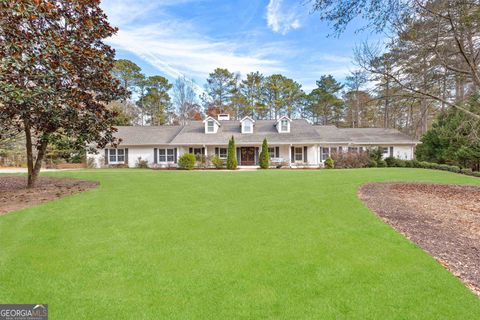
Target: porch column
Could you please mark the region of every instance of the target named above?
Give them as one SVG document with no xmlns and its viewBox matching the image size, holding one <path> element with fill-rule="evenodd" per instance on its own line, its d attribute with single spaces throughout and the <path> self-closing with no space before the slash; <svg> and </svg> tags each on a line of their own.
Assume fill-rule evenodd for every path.
<svg viewBox="0 0 480 320">
<path fill-rule="evenodd" d="M 207 157 L 208 155 L 208 153 L 207 149 L 208 149 L 204 144 L 203 147 L 205 151 L 204 156 Z"/>
<path fill-rule="evenodd" d="M 291 149 L 293 145 L 291 144 L 290 143 L 288 150 L 289 160 L 290 168 L 292 165 L 292 160 L 293 160 L 291 156 Z"/>
</svg>

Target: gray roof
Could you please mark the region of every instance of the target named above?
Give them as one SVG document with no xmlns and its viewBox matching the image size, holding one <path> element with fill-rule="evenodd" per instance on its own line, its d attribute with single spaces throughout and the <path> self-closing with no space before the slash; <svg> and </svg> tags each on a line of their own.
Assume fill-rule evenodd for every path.
<svg viewBox="0 0 480 320">
<path fill-rule="evenodd" d="M 221 125 L 216 134 L 205 134 L 205 124 L 201 121 L 192 121 L 183 126 L 119 126 L 115 137 L 123 139 L 121 144 L 126 146 L 176 145 L 226 145 L 231 136 L 234 136 L 236 143 L 240 145 L 251 144 L 261 144 L 265 137 L 270 144 L 321 143 L 330 144 L 414 144 L 419 142 L 395 129 L 371 128 L 338 128 L 334 126 L 323 126 L 311 125 L 307 120 L 292 120 L 290 133 L 278 133 L 275 124 L 276 120 L 255 120 L 253 134 L 242 134 L 240 121 L 231 120 L 229 121 L 220 121 Z"/>
<path fill-rule="evenodd" d="M 342 143 L 365 144 L 415 144 L 419 142 L 396 129 L 374 128 L 338 128 L 334 126 L 314 126 L 320 137 L 320 142 L 329 143 Z"/>
<path fill-rule="evenodd" d="M 253 133 L 249 134 L 242 134 L 240 121 L 228 120 L 230 121 L 220 121 L 221 125 L 216 134 L 205 134 L 204 124 L 200 121 L 193 121 L 183 127 L 179 134 L 170 143 L 182 145 L 187 144 L 204 144 L 208 145 L 219 144 L 227 144 L 230 138 L 234 137 L 236 144 L 261 144 L 265 137 L 270 144 L 305 143 L 316 143 L 318 140 L 318 136 L 312 125 L 305 120 L 293 120 L 291 123 L 291 128 L 289 133 L 279 133 L 275 126 L 276 120 L 256 120 L 254 126 Z"/>
<path fill-rule="evenodd" d="M 121 145 L 156 145 L 169 144 L 182 128 L 181 126 L 117 126 L 118 131 L 113 135 L 117 138 L 121 138 L 122 140 Z"/>
</svg>

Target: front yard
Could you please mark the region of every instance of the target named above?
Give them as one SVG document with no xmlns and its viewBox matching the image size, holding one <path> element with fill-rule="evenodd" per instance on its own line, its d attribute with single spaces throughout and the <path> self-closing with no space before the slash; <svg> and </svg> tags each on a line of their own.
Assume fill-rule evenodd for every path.
<svg viewBox="0 0 480 320">
<path fill-rule="evenodd" d="M 444 172 L 419 169 L 385 169 L 229 172 L 194 172 L 135 170 L 100 170 L 57 173 L 51 175 L 99 181 L 101 187 L 36 207 L 0 216 L 0 303 L 48 303 L 51 319 L 236 319 L 470 319 L 480 317 L 480 300 L 455 277 L 431 257 L 383 222 L 357 198 L 357 188 L 365 182 L 398 181 L 421 181 L 480 185 L 480 179 Z"/>
</svg>

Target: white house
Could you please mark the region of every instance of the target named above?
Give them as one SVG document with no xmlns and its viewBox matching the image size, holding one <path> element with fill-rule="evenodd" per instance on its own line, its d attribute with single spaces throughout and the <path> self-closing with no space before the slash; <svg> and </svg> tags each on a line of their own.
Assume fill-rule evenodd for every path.
<svg viewBox="0 0 480 320">
<path fill-rule="evenodd" d="M 115 136 L 123 141 L 115 148 L 108 148 L 87 155 L 96 167 L 104 167 L 114 165 L 127 165 L 134 168 L 139 159 L 147 161 L 149 166 L 162 167 L 176 166 L 178 158 L 185 153 L 208 156 L 217 155 L 226 160 L 228 142 L 231 137 L 235 138 L 237 159 L 240 167 L 254 167 L 258 165 L 260 149 L 264 138 L 268 140 L 271 162 L 291 167 L 321 167 L 327 157 L 336 152 L 362 152 L 374 147 L 381 147 L 384 151 L 384 157 L 390 156 L 407 160 L 413 159 L 415 145 L 419 142 L 394 129 L 368 128 L 344 129 L 333 126 L 315 126 L 304 120 L 293 120 L 283 116 L 277 120 L 255 120 L 248 116 L 239 121 L 229 119 L 228 115 L 220 115 L 217 119 L 209 117 L 202 121 L 193 121 L 181 126 L 120 126 Z"/>
</svg>

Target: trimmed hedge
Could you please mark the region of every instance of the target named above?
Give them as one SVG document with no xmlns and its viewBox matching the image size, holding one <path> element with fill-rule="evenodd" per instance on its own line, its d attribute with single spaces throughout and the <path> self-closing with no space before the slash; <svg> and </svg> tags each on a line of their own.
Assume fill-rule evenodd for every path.
<svg viewBox="0 0 480 320">
<path fill-rule="evenodd" d="M 405 160 L 397 159 L 392 157 L 388 157 L 384 161 L 388 167 L 398 167 L 419 168 L 430 169 L 446 171 L 463 174 L 471 176 L 480 177 L 480 172 L 475 172 L 470 169 L 460 168 L 459 166 L 444 164 L 433 163 L 424 161 L 420 162 L 416 160 Z M 377 164 L 378 167 L 381 167 L 380 160 Z"/>
</svg>

